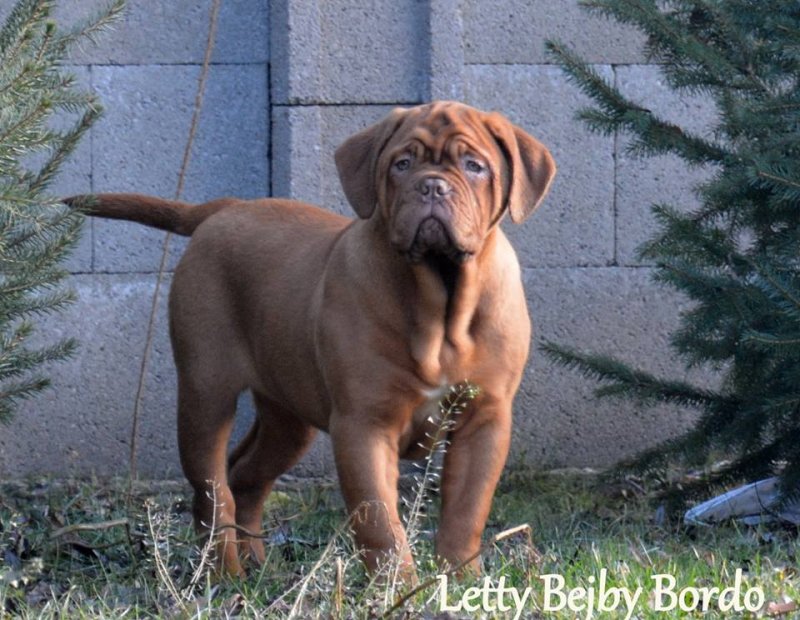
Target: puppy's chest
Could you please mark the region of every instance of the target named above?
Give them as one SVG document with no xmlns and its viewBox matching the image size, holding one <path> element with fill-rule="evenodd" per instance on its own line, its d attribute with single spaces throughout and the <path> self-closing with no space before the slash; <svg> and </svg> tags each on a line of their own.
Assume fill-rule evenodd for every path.
<svg viewBox="0 0 800 620">
<path fill-rule="evenodd" d="M 471 400 L 466 393 L 467 380 L 453 382 L 443 375 L 439 386 L 420 390 L 420 394 L 424 399 L 414 410 L 401 442 L 403 457 L 411 459 L 425 458 L 437 441 L 444 441 L 449 431 L 454 429 L 468 412 Z"/>
<path fill-rule="evenodd" d="M 430 451 L 436 441 L 444 439 L 449 427 L 454 421 L 448 413 L 446 406 L 443 402 L 450 390 L 450 386 L 444 379 L 438 387 L 422 390 L 423 401 L 414 411 L 401 440 L 403 458 L 414 459 L 424 458 Z"/>
</svg>

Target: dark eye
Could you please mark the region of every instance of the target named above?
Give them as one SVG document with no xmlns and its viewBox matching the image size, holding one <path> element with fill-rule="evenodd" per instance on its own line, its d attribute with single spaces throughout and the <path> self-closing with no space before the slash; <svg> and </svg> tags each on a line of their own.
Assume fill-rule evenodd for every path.
<svg viewBox="0 0 800 620">
<path fill-rule="evenodd" d="M 466 171 L 477 174 L 482 173 L 485 169 L 483 165 L 479 162 L 471 159 L 466 161 L 465 165 Z"/>
<path fill-rule="evenodd" d="M 407 156 L 397 160 L 394 164 L 395 169 L 399 171 L 404 171 L 408 170 L 411 164 L 411 160 Z"/>
</svg>

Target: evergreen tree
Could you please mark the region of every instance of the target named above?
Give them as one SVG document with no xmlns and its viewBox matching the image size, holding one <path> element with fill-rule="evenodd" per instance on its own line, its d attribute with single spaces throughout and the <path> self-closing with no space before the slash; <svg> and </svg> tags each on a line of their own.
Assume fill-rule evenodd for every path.
<svg viewBox="0 0 800 620">
<path fill-rule="evenodd" d="M 94 96 L 77 88 L 73 77 L 58 66 L 72 46 L 97 32 L 121 11 L 123 3 L 119 0 L 96 18 L 72 31 L 60 33 L 49 18 L 54 3 L 47 0 L 19 0 L 8 16 L 0 34 L 0 423 L 9 420 L 19 400 L 41 391 L 49 384 L 39 370 L 43 364 L 64 358 L 75 348 L 74 340 L 66 339 L 45 346 L 32 344 L 33 320 L 44 313 L 59 310 L 73 299 L 72 293 L 61 285 L 65 272 L 58 265 L 76 243 L 83 218 L 46 194 L 47 188 L 63 162 L 101 112 Z M 57 130 L 53 121 L 58 116 L 69 115 L 77 120 L 68 130 Z"/>
<path fill-rule="evenodd" d="M 784 501 L 800 497 L 800 83 L 800 4 L 795 0 L 598 0 L 582 3 L 591 10 L 638 28 L 646 34 L 648 56 L 659 65 L 670 87 L 679 93 L 708 95 L 719 113 L 712 139 L 697 136 L 629 101 L 565 46 L 548 41 L 548 50 L 574 83 L 592 98 L 594 106 L 579 115 L 592 130 L 609 135 L 619 131 L 631 136 L 630 151 L 641 156 L 675 153 L 690 166 L 709 166 L 713 172 L 712 179 L 696 188 L 701 205 L 690 212 L 665 203 L 651 206 L 657 224 L 651 239 L 638 250 L 642 258 L 654 265 L 655 280 L 686 295 L 694 304 L 680 317 L 680 326 L 671 336 L 671 346 L 688 367 L 711 367 L 722 375 L 721 388 L 709 389 L 650 375 L 608 356 L 582 352 L 549 342 L 544 348 L 553 359 L 602 382 L 597 394 L 636 398 L 641 404 L 670 403 L 697 411 L 698 420 L 690 430 L 620 465 L 623 471 L 663 471 L 668 464 L 703 465 L 711 455 L 724 453 L 728 463 L 679 491 L 683 499 L 714 484 L 759 478 L 779 471 Z"/>
</svg>

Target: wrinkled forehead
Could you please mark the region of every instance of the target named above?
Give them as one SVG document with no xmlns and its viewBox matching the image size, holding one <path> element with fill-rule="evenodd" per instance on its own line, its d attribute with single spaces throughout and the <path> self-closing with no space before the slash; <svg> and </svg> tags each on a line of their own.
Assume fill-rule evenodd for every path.
<svg viewBox="0 0 800 620">
<path fill-rule="evenodd" d="M 465 105 L 445 102 L 431 104 L 410 110 L 406 118 L 387 145 L 386 152 L 389 158 L 403 151 L 409 151 L 419 158 L 429 158 L 435 162 L 440 162 L 445 158 L 458 159 L 466 153 L 470 153 L 486 158 L 491 158 L 497 150 L 495 141 L 484 123 L 482 113 Z"/>
</svg>

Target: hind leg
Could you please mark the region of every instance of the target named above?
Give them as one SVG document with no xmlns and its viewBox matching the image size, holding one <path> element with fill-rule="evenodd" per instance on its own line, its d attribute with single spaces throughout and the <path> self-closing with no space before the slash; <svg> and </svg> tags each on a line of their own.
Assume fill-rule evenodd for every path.
<svg viewBox="0 0 800 620">
<path fill-rule="evenodd" d="M 275 479 L 296 463 L 307 450 L 316 433 L 315 429 L 259 395 L 253 394 L 257 412 L 256 420 L 248 433 L 230 456 L 228 474 L 236 508 L 236 523 L 252 532 L 260 532 L 262 523 L 263 504 L 271 490 Z M 243 550 L 256 562 L 260 564 L 266 559 L 262 539 L 248 537 L 240 533 Z"/>
<path fill-rule="evenodd" d="M 217 537 L 215 547 L 217 565 L 221 572 L 232 575 L 244 575 L 238 556 L 238 545 L 236 531 L 231 528 L 218 529 L 222 526 L 235 524 L 235 502 L 227 481 L 226 452 L 235 413 L 237 391 L 230 389 L 211 389 L 208 382 L 197 380 L 187 373 L 179 373 L 178 392 L 178 434 L 180 457 L 183 470 L 194 491 L 193 514 L 195 527 L 198 532 L 209 533 Z"/>
</svg>

